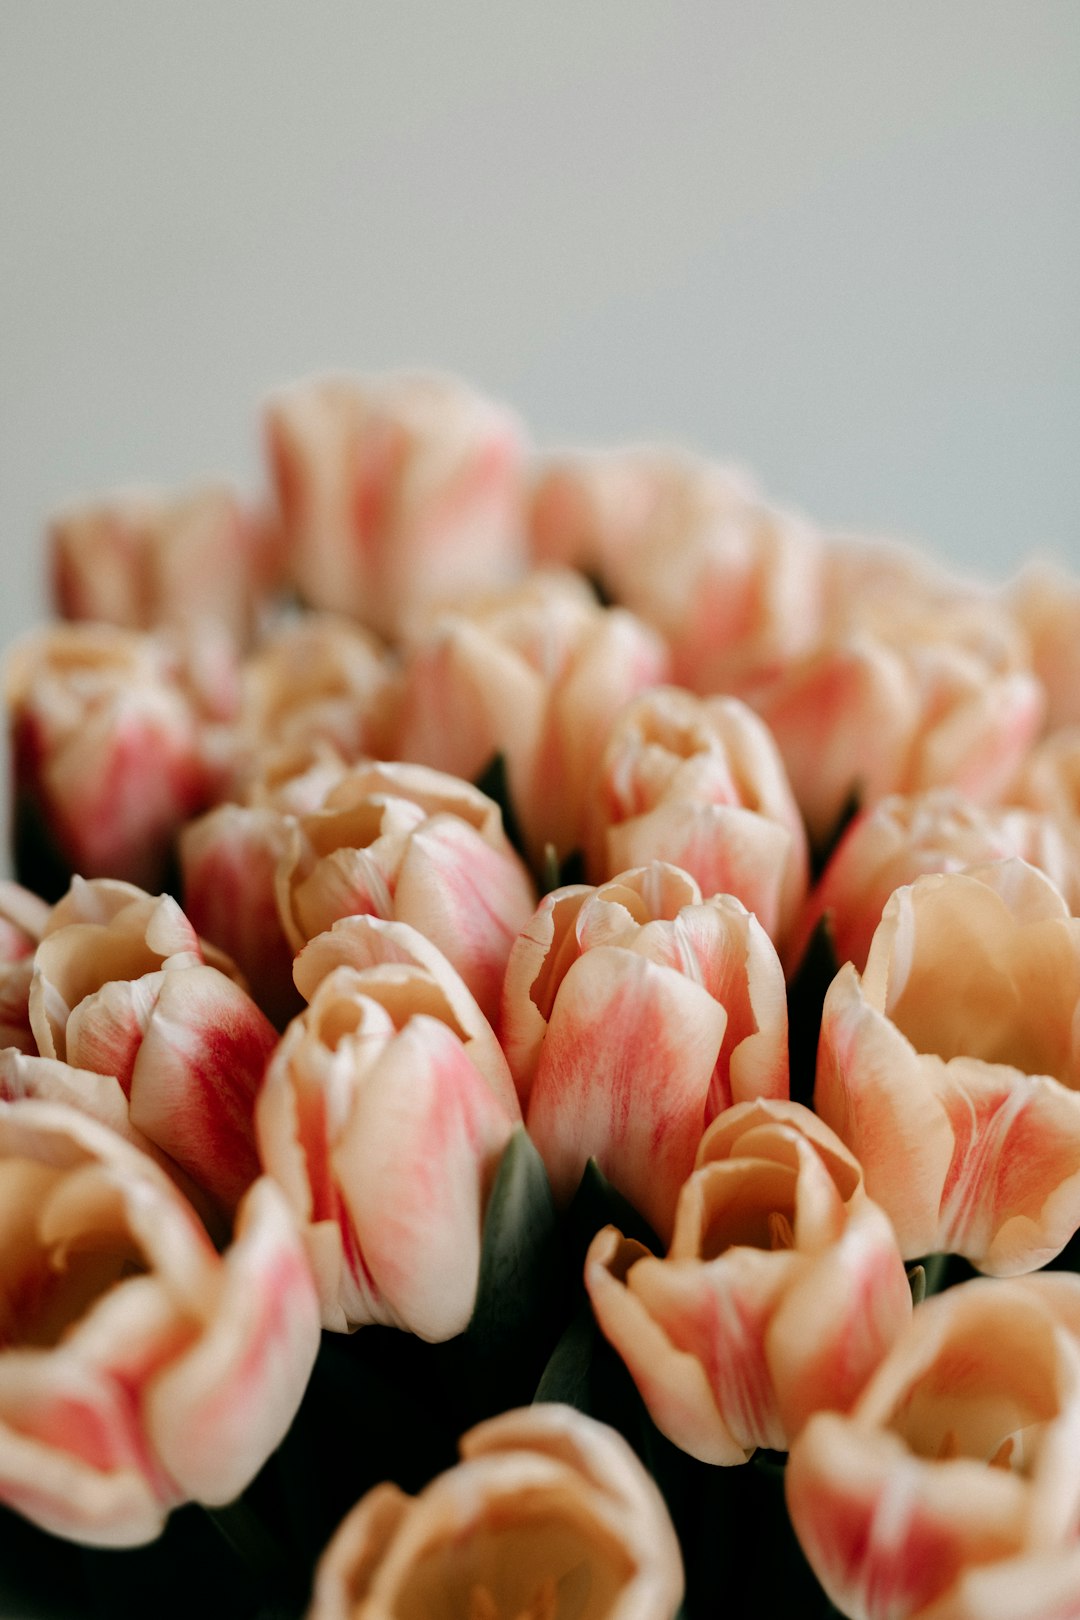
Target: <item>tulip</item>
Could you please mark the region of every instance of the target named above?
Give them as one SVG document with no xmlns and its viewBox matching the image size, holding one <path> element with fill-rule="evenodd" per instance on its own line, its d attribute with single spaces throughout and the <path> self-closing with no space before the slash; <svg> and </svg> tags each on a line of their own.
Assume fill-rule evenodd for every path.
<svg viewBox="0 0 1080 1620">
<path fill-rule="evenodd" d="M 1043 875 L 1017 859 L 961 872 L 926 876 L 893 894 L 874 935 L 863 975 L 850 963 L 842 968 L 824 998 L 814 1106 L 862 1163 L 868 1193 L 891 1215 L 906 1258 L 937 1251 L 956 1252 L 992 1275 L 1011 1275 L 1041 1266 L 1060 1250 L 1080 1224 L 1080 923 L 1070 917 L 1061 895 Z"/>
<path fill-rule="evenodd" d="M 813 842 L 824 845 L 853 799 L 865 808 L 891 793 L 914 793 L 938 786 L 953 787 L 980 805 L 1000 801 L 1041 726 L 1044 701 L 1040 682 L 1015 659 L 1015 648 L 996 637 L 997 624 L 988 624 L 984 645 L 969 617 L 941 614 L 914 622 L 899 620 L 888 634 L 857 628 L 836 633 L 753 694 L 754 706 L 773 732 Z"/>
<path fill-rule="evenodd" d="M 117 1079 L 126 1097 L 131 1123 L 222 1205 L 231 1209 L 259 1172 L 253 1141 L 252 1103 L 277 1034 L 244 990 L 211 961 L 182 910 L 168 896 L 154 898 L 124 883 L 75 879 L 68 895 L 52 911 L 36 955 L 29 999 L 29 1021 L 41 1056 Z"/>
<path fill-rule="evenodd" d="M 1080 894 L 1080 843 L 1074 850 L 1067 833 L 1049 817 L 1019 808 L 995 809 L 980 807 L 953 789 L 940 788 L 909 795 L 891 795 L 856 816 L 846 831 L 805 907 L 789 957 L 796 963 L 821 917 L 827 916 L 838 963 L 851 961 L 861 973 L 885 905 L 893 892 L 926 873 L 952 871 L 1017 855 L 1040 867 L 1067 895 Z"/>
<path fill-rule="evenodd" d="M 239 1211 L 232 1246 L 219 1258 L 189 1203 L 151 1160 L 99 1123 L 55 1103 L 0 1102 L 0 1201 L 5 1231 L 0 1374 L 0 1498 L 52 1533 L 95 1545 L 127 1546 L 156 1538 L 170 1509 L 187 1500 L 224 1505 L 245 1487 L 283 1437 L 298 1406 L 318 1348 L 318 1316 L 312 1283 L 284 1199 L 268 1179 L 253 1185 Z"/>
<path fill-rule="evenodd" d="M 911 1292 L 894 1234 L 885 1213 L 866 1196 L 858 1163 L 826 1125 L 797 1103 L 761 1099 L 734 1106 L 712 1123 L 699 1146 L 694 1170 L 680 1191 L 672 1241 L 665 1260 L 609 1226 L 594 1238 L 586 1258 L 585 1281 L 598 1323 L 626 1363 L 657 1426 L 682 1449 L 710 1464 L 741 1464 L 758 1445 L 785 1450 L 813 1412 L 824 1409 L 847 1410 L 876 1366 L 911 1318 Z"/>
<path fill-rule="evenodd" d="M 535 1620 L 562 1615 L 598 1620 L 674 1620 L 684 1589 L 679 1545 L 659 1491 L 625 1441 L 615 1431 L 567 1406 L 536 1405 L 500 1414 L 470 1430 L 459 1442 L 463 1461 L 432 1481 L 415 1499 L 388 1483 L 373 1488 L 343 1521 L 318 1565 L 308 1620 L 369 1620 L 437 1603 L 446 1614 Z"/>
<path fill-rule="evenodd" d="M 744 902 L 774 941 L 785 938 L 806 895 L 808 859 L 805 831 L 776 747 L 764 724 L 739 699 L 699 699 L 677 688 L 661 687 L 646 693 L 625 708 L 610 732 L 590 806 L 588 847 L 592 875 L 598 882 L 657 858 L 681 867 L 696 879 L 704 896 L 728 892 Z"/>
<path fill-rule="evenodd" d="M 1049 813 L 1075 833 L 1080 817 L 1080 723 L 1053 732 L 1036 746 L 1028 756 L 1010 789 L 1009 800 Z"/>
<path fill-rule="evenodd" d="M 397 1326 L 434 1342 L 451 1337 L 466 1328 L 476 1299 L 484 1206 L 498 1161 L 520 1116 L 511 1080 L 493 1034 L 459 977 L 428 943 L 406 926 L 357 917 L 345 920 L 302 952 L 297 976 L 311 1003 L 289 1026 L 269 1065 L 257 1105 L 256 1122 L 262 1165 L 282 1184 L 300 1225 L 319 1290 L 323 1324 L 340 1332 L 372 1321 Z"/>
<path fill-rule="evenodd" d="M 569 1200 L 590 1157 L 664 1237 L 670 1234 L 678 1189 L 689 1174 L 706 1124 L 734 1102 L 788 1093 L 787 1018 L 783 976 L 775 950 L 757 920 L 734 897 L 718 895 L 704 902 L 693 878 L 659 861 L 594 889 L 573 885 L 548 894 L 512 949 L 504 985 L 501 1036 L 531 1136 L 545 1162 L 557 1200 Z"/>
<path fill-rule="evenodd" d="M 289 822 L 286 851 L 278 865 L 275 880 L 279 918 L 294 952 L 341 917 L 361 913 L 395 918 L 418 928 L 450 958 L 489 1017 L 497 1008 L 505 964 L 514 936 L 533 910 L 534 894 L 528 875 L 506 839 L 497 805 L 469 784 L 420 766 L 373 763 L 355 768 L 333 788 L 318 810 Z"/>
<path fill-rule="evenodd" d="M 823 1412 L 813 1416 L 793 1445 L 785 1477 L 789 1509 L 801 1546 L 832 1602 L 854 1620 L 1044 1620 L 1075 1614 L 1080 1592 L 1075 1526 L 1080 1512 L 1080 1346 L 1074 1326 L 1080 1306 L 1080 1279 L 1061 1275 L 1004 1282 L 965 1283 L 917 1307 L 910 1328 L 880 1365 L 850 1414 Z"/>
<path fill-rule="evenodd" d="M 600 607 L 582 580 L 566 575 L 533 575 L 523 586 L 472 608 L 439 615 L 413 643 L 405 661 L 397 754 L 473 780 L 500 754 L 504 759 L 513 807 L 532 860 L 539 865 L 548 842 L 564 857 L 582 845 L 586 804 L 598 759 L 617 713 L 633 696 L 667 678 L 669 659 L 658 637 L 630 613 Z"/>
<path fill-rule="evenodd" d="M 815 531 L 799 519 L 766 506 L 746 476 L 674 450 L 634 449 L 555 458 L 542 473 L 534 493 L 532 515 L 533 551 L 542 561 L 574 564 L 600 577 L 608 594 L 659 631 L 671 645 L 674 679 L 698 692 L 730 691 L 742 695 L 811 645 L 818 628 L 820 547 Z"/>
<path fill-rule="evenodd" d="M 461 383 L 441 377 L 401 375 L 368 379 L 326 378 L 297 384 L 269 402 L 266 431 L 285 554 L 299 589 L 313 607 L 349 613 L 388 638 L 396 635 L 412 611 L 461 591 L 499 583 L 515 574 L 519 564 L 522 505 L 523 434 L 514 416 Z"/>
<path fill-rule="evenodd" d="M 47 628 L 23 639 L 9 656 L 5 680 L 14 758 L 14 790 L 23 836 L 32 828 L 40 840 L 42 829 L 68 870 L 160 887 L 167 871 L 174 836 L 182 823 L 207 805 L 216 779 L 205 748 L 203 722 L 183 685 L 173 655 L 162 640 L 97 624 Z"/>
<path fill-rule="evenodd" d="M 390 746 L 395 700 L 395 683 L 388 657 L 376 638 L 349 621 L 327 613 L 308 613 L 268 634 L 241 668 L 239 710 L 231 742 L 233 782 L 230 796 L 249 803 L 264 779 L 268 756 L 294 756 L 297 769 L 321 756 L 349 764 L 369 755 L 382 756 Z"/>
<path fill-rule="evenodd" d="M 180 495 L 141 491 L 123 492 L 71 508 L 56 516 L 50 525 L 53 595 L 59 613 L 66 619 L 100 621 L 133 630 L 150 630 L 166 625 L 199 633 L 212 625 L 239 644 L 249 640 L 256 613 L 275 572 L 267 532 L 226 487 L 208 487 Z"/>
</svg>

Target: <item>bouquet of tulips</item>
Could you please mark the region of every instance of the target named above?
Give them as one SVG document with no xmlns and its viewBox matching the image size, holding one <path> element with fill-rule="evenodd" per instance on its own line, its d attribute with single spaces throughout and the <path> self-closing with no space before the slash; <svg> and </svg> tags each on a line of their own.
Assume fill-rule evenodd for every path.
<svg viewBox="0 0 1080 1620">
<path fill-rule="evenodd" d="M 330 1620 L 696 1620 L 753 1611 L 880 1620 L 1048 1620 L 1080 1615 L 1080 578 L 1041 564 L 1000 589 L 959 580 L 904 547 L 831 534 L 771 504 L 746 475 L 671 448 L 540 455 L 512 414 L 453 380 L 399 376 L 303 382 L 268 402 L 266 491 L 125 492 L 61 511 L 47 541 L 58 621 L 23 638 L 6 657 L 16 877 L 0 896 L 0 1609 L 110 1617 L 170 1612 Z"/>
</svg>

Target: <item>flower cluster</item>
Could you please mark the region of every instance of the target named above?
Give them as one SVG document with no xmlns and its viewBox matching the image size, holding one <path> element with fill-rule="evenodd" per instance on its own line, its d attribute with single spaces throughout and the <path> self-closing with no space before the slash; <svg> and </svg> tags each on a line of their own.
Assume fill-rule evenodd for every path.
<svg viewBox="0 0 1080 1620">
<path fill-rule="evenodd" d="M 326 1620 L 454 1614 L 465 1620 L 670 1620 L 710 1613 L 716 1523 L 772 1546 L 767 1608 L 885 1620 L 1044 1620 L 1080 1606 L 1080 893 L 1080 580 L 1045 567 L 998 591 L 955 578 L 904 549 L 833 536 L 769 502 L 745 475 L 663 448 L 540 456 L 515 415 L 448 378 L 399 376 L 298 383 L 266 407 L 267 490 L 253 501 L 225 488 L 109 496 L 64 511 L 48 530 L 57 622 L 24 637 L 6 660 L 17 881 L 0 884 L 0 1503 L 63 1542 L 115 1548 L 181 1537 L 185 1503 L 219 1516 L 259 1602 Z"/>
</svg>

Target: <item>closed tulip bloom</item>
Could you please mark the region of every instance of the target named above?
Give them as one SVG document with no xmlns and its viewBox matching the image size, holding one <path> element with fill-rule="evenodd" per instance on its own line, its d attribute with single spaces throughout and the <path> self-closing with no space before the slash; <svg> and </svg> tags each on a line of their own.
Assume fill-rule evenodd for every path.
<svg viewBox="0 0 1080 1620">
<path fill-rule="evenodd" d="M 908 1258 L 940 1250 L 962 1254 L 982 1271 L 1005 1276 L 1039 1267 L 1060 1250 L 1080 1224 L 1080 922 L 1071 918 L 1060 894 L 1044 876 L 1022 861 L 1009 860 L 965 872 L 926 876 L 893 894 L 873 938 L 863 975 L 850 963 L 841 969 L 824 999 L 814 1107 L 862 1162 L 868 1193 L 888 1211 Z"/>
<path fill-rule="evenodd" d="M 891 795 L 856 816 L 843 836 L 804 909 L 789 958 L 796 963 L 820 918 L 827 915 L 838 962 L 851 961 L 861 973 L 886 903 L 894 891 L 926 873 L 953 871 L 1017 855 L 1042 869 L 1062 891 L 1076 892 L 1080 863 L 1065 831 L 1050 817 L 1019 808 L 982 808 L 954 789 L 940 788 L 909 795 Z"/>
<path fill-rule="evenodd" d="M 672 1242 L 663 1260 L 610 1226 L 593 1238 L 584 1276 L 598 1324 L 624 1359 L 658 1427 L 681 1448 L 709 1464 L 741 1464 L 759 1445 L 785 1450 L 813 1412 L 824 1409 L 846 1410 L 911 1317 L 911 1295 L 902 1258 L 887 1216 L 866 1196 L 858 1163 L 817 1116 L 794 1102 L 760 1100 L 734 1106 L 712 1124 L 699 1146 L 695 1169 L 680 1191 Z"/>
<path fill-rule="evenodd" d="M 307 613 L 268 634 L 241 667 L 239 710 L 231 736 L 232 774 L 230 797 L 249 803 L 264 786 L 268 759 L 295 758 L 294 775 L 301 767 L 301 754 L 309 766 L 320 753 L 349 765 L 364 757 L 384 755 L 390 745 L 396 701 L 394 673 L 387 653 L 376 638 L 351 621 L 326 613 Z"/>
<path fill-rule="evenodd" d="M 282 1184 L 301 1227 L 319 1289 L 323 1325 L 341 1331 L 376 1322 L 403 1328 L 431 1341 L 445 1340 L 466 1328 L 476 1299 L 484 1206 L 499 1159 L 520 1116 L 505 1063 L 491 1080 L 494 1038 L 475 1040 L 469 1030 L 484 1023 L 474 1003 L 461 1022 L 455 1014 L 469 998 L 460 982 L 449 992 L 439 977 L 414 961 L 384 960 L 361 970 L 342 964 L 321 975 L 305 1012 L 291 1023 L 269 1065 L 256 1108 L 262 1165 Z"/>
<path fill-rule="evenodd" d="M 179 826 L 209 803 L 217 778 L 207 754 L 203 722 L 182 681 L 173 653 L 159 638 L 98 625 L 55 626 L 22 639 L 8 657 L 5 689 L 13 747 L 13 785 L 20 821 L 44 831 L 68 869 L 88 877 L 113 877 L 160 888 Z"/>
<path fill-rule="evenodd" d="M 117 1079 L 125 1095 L 132 1124 L 225 1207 L 232 1207 L 258 1173 L 253 1134 L 253 1100 L 277 1034 L 244 990 L 211 961 L 182 910 L 169 897 L 152 897 L 124 883 L 75 879 L 67 897 L 53 909 L 36 954 L 29 1000 L 30 1022 L 40 1056 Z"/>
<path fill-rule="evenodd" d="M 631 614 L 601 607 L 583 580 L 568 574 L 535 574 L 517 588 L 455 612 L 438 615 L 414 641 L 405 659 L 397 754 L 473 780 L 500 754 L 504 759 L 513 807 L 532 857 L 539 862 L 549 841 L 563 857 L 581 845 L 586 801 L 599 757 L 615 716 L 632 697 L 668 677 L 668 656 L 659 638 Z"/>
<path fill-rule="evenodd" d="M 364 912 L 409 923 L 433 941 L 452 961 L 489 1017 L 496 1011 L 505 965 L 513 939 L 534 908 L 534 892 L 528 874 L 504 835 L 500 811 L 493 801 L 464 781 L 415 765 L 373 763 L 355 768 L 330 791 L 320 809 L 290 822 L 288 846 L 275 877 L 279 918 L 294 951 L 342 917 Z"/>
<path fill-rule="evenodd" d="M 390 1615 L 443 1611 L 475 1620 L 570 1620 L 674 1620 L 683 1594 L 683 1573 L 678 1543 L 660 1492 L 619 1433 L 568 1406 L 541 1404 L 500 1414 L 469 1431 L 460 1441 L 461 1462 L 432 1481 L 413 1499 L 391 1484 L 378 1485 L 363 1498 L 341 1524 L 318 1565 L 308 1620 L 389 1620 Z"/>
<path fill-rule="evenodd" d="M 153 1162 L 106 1127 L 58 1104 L 24 1101 L 0 1104 L 0 1220 L 4 1228 L 0 1363 L 0 1499 L 54 1534 L 96 1545 L 127 1546 L 157 1537 L 171 1508 L 187 1500 L 224 1505 L 245 1487 L 283 1437 L 299 1405 L 318 1348 L 318 1312 L 300 1241 L 278 1189 L 264 1178 L 250 1190 L 239 1211 L 232 1246 L 219 1257 L 189 1203 Z"/>
<path fill-rule="evenodd" d="M 757 920 L 732 896 L 715 896 L 705 902 L 690 875 L 659 862 L 622 875 L 601 887 L 572 886 L 549 893 L 517 941 L 508 961 L 500 1032 L 532 1137 L 546 1164 L 557 1199 L 569 1200 L 590 1157 L 663 1236 L 670 1235 L 678 1191 L 691 1169 L 705 1126 L 733 1102 L 788 1094 L 787 1019 L 783 974 L 774 948 Z"/>
<path fill-rule="evenodd" d="M 910 1328 L 885 1358 L 849 1415 L 821 1412 L 811 1419 L 792 1448 L 785 1478 L 789 1511 L 803 1550 L 831 1600 L 850 1620 L 1066 1620 L 1080 1604 L 1076 1525 L 1080 1509 L 1080 1347 L 1075 1334 L 1080 1279 L 1059 1275 L 1002 1282 L 975 1281 L 955 1287 L 917 1307 Z"/>
<path fill-rule="evenodd" d="M 813 842 L 825 844 L 851 800 L 868 807 L 890 793 L 914 793 L 940 786 L 953 787 L 978 804 L 999 803 L 1042 725 L 1044 699 L 1041 684 L 1018 660 L 1015 645 L 997 635 L 998 623 L 992 620 L 981 638 L 977 618 L 967 609 L 909 621 L 900 618 L 887 633 L 857 627 L 837 632 L 754 694 L 753 703 L 774 734 Z"/>
<path fill-rule="evenodd" d="M 776 746 L 764 724 L 740 700 L 728 698 L 699 699 L 675 687 L 659 687 L 634 700 L 615 721 L 601 761 L 599 781 L 590 798 L 588 847 L 592 875 L 598 882 L 652 860 L 663 860 L 692 874 L 705 896 L 725 892 L 742 900 L 776 943 L 786 938 L 805 899 L 808 865 L 805 831 Z"/>
<path fill-rule="evenodd" d="M 462 591 L 501 583 L 518 572 L 521 552 L 524 440 L 521 426 L 511 413 L 456 380 L 426 374 L 360 378 L 332 377 L 298 383 L 272 400 L 267 408 L 266 431 L 287 564 L 303 596 L 315 608 L 348 613 L 388 638 L 397 634 L 412 611 Z"/>
<path fill-rule="evenodd" d="M 229 488 L 212 486 L 180 494 L 146 491 L 122 492 L 70 507 L 52 520 L 49 534 L 54 602 L 64 619 L 102 621 L 129 629 L 148 630 L 167 625 L 197 633 L 212 626 L 242 645 L 251 635 L 259 607 L 273 581 L 275 565 L 269 534 Z"/>
</svg>

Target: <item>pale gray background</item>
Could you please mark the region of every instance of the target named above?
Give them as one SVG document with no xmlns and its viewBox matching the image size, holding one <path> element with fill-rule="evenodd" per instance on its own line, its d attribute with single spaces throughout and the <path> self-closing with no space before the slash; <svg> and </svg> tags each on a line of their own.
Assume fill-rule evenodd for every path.
<svg viewBox="0 0 1080 1620">
<path fill-rule="evenodd" d="M 518 406 L 544 443 L 672 436 L 753 465 L 773 494 L 825 520 L 920 536 L 956 562 L 1003 574 L 1036 544 L 1076 563 L 1080 546 L 1080 3 L 1076 0 L 670 0 L 498 0 L 355 0 L 0 0 L 0 263 L 0 511 L 4 566 L 0 629 L 4 641 L 41 611 L 39 537 L 42 514 L 68 495 L 128 480 L 183 481 L 217 471 L 258 478 L 257 402 L 271 386 L 314 368 L 430 364 L 461 371 Z"/>
</svg>

